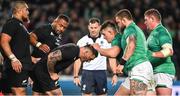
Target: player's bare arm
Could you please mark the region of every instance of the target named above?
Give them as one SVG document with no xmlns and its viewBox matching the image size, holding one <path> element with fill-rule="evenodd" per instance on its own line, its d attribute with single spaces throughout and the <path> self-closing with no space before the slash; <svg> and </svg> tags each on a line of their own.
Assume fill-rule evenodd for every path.
<svg viewBox="0 0 180 96">
<path fill-rule="evenodd" d="M 44 53 L 48 53 L 50 50 L 49 46 L 47 44 L 43 44 L 40 42 L 38 42 L 38 38 L 35 33 L 31 32 L 30 35 L 30 41 L 32 45 L 38 47 L 36 48 L 40 48 L 38 49 L 44 52 Z"/>
<path fill-rule="evenodd" d="M 51 52 L 48 56 L 47 67 L 48 65 L 48 70 L 50 75 L 53 80 L 57 80 L 59 76 L 57 75 L 59 74 L 55 73 L 54 67 L 57 61 L 63 60 L 62 59 L 62 54 L 60 50 L 58 50 Z"/>
<path fill-rule="evenodd" d="M 107 58 L 109 59 L 109 63 L 113 74 L 112 79 L 112 83 L 111 81 L 112 86 L 115 86 L 118 80 L 117 78 L 117 74 L 116 70 L 117 64 L 116 58 Z"/>
<path fill-rule="evenodd" d="M 125 52 L 122 58 L 127 61 L 132 55 L 134 51 L 136 46 L 135 41 L 136 43 L 136 39 L 134 35 L 130 35 L 127 39 L 127 45 L 125 51 Z"/>
<path fill-rule="evenodd" d="M 81 86 L 80 79 L 79 78 L 79 74 L 80 68 L 82 64 L 81 60 L 79 59 L 77 59 L 74 63 L 74 67 L 73 65 L 74 71 L 74 82 L 76 85 L 77 86 Z"/>
<path fill-rule="evenodd" d="M 163 48 L 161 50 L 157 52 L 153 52 L 152 56 L 158 58 L 165 58 L 169 56 L 172 56 L 174 52 L 173 51 L 172 45 L 168 43 L 165 44 L 164 43 L 161 47 Z"/>
<path fill-rule="evenodd" d="M 38 41 L 38 37 L 32 32 L 30 34 L 30 41 L 32 45 L 36 46 L 37 42 L 38 43 L 37 39 Z"/>
<path fill-rule="evenodd" d="M 11 48 L 9 44 L 9 43 L 11 40 L 11 36 L 8 35 L 4 33 L 2 33 L 1 36 L 1 41 L 0 39 L 1 43 L 1 46 L 3 49 L 7 57 L 9 57 L 10 61 L 11 59 L 11 63 L 13 70 L 14 70 L 19 73 L 20 71 L 21 73 L 22 66 L 21 62 L 17 59 L 15 55 L 12 53 Z"/>
<path fill-rule="evenodd" d="M 101 46 L 97 44 L 93 44 L 93 46 L 101 55 L 113 58 L 117 57 L 117 56 L 120 52 L 121 49 L 117 46 L 112 46 L 111 48 L 105 49 L 99 47 Z"/>
</svg>

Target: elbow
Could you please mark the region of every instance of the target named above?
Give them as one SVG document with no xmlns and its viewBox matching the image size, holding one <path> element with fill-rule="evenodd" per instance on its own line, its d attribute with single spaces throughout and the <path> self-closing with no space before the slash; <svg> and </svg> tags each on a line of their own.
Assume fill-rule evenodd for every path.
<svg viewBox="0 0 180 96">
<path fill-rule="evenodd" d="M 170 51 L 170 56 L 173 56 L 174 52 L 171 48 Z"/>
<path fill-rule="evenodd" d="M 130 49 L 133 53 L 134 51 L 136 46 L 134 42 L 132 45 L 131 43 Z"/>
<path fill-rule="evenodd" d="M 118 54 L 116 53 L 118 52 L 111 51 L 107 52 L 109 53 L 108 57 L 112 58 L 116 58 Z"/>
<path fill-rule="evenodd" d="M 112 58 L 116 58 L 116 55 L 113 53 L 108 55 L 110 56 L 108 57 Z"/>
<path fill-rule="evenodd" d="M 0 45 L 2 49 L 7 43 L 7 41 L 1 39 L 0 41 Z"/>
</svg>

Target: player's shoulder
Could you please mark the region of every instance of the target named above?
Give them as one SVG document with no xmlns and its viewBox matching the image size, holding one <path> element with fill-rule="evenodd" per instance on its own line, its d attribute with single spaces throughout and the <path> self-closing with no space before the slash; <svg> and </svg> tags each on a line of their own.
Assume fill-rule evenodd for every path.
<svg viewBox="0 0 180 96">
<path fill-rule="evenodd" d="M 14 25 L 14 26 L 19 24 L 21 22 L 19 22 L 15 19 L 13 18 L 11 18 L 7 20 L 5 24 L 6 25 L 11 26 L 9 25 Z"/>
<path fill-rule="evenodd" d="M 136 30 L 134 26 L 128 26 L 126 29 L 125 27 L 124 34 L 128 34 L 134 32 L 136 32 Z"/>
<path fill-rule="evenodd" d="M 77 41 L 79 42 L 85 42 L 89 39 L 88 35 L 86 35 L 84 36 Z"/>
<path fill-rule="evenodd" d="M 103 35 L 102 35 L 98 38 L 102 43 L 102 41 L 106 43 L 108 43 L 106 39 L 105 39 Z"/>
<path fill-rule="evenodd" d="M 163 26 L 162 25 L 160 26 L 156 29 L 156 32 L 157 30 L 160 36 L 163 35 L 168 35 L 169 33 L 167 29 Z"/>
</svg>

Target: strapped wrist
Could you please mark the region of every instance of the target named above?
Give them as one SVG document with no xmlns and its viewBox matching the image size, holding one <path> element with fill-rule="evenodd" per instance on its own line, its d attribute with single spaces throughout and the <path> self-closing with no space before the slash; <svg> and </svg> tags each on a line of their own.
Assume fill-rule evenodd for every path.
<svg viewBox="0 0 180 96">
<path fill-rule="evenodd" d="M 38 47 L 39 47 L 43 44 L 41 42 L 37 42 L 35 46 Z"/>
<path fill-rule="evenodd" d="M 120 63 L 122 65 L 124 65 L 127 61 L 125 59 L 121 58 Z"/>
<path fill-rule="evenodd" d="M 13 62 L 17 61 L 18 60 L 14 54 L 11 54 L 11 56 L 10 54 L 8 58 Z"/>
</svg>

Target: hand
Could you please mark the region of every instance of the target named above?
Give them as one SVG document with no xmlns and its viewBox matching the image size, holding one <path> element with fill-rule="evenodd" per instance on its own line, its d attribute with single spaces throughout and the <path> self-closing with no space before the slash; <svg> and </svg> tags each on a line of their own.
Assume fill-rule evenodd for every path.
<svg viewBox="0 0 180 96">
<path fill-rule="evenodd" d="M 31 59 L 34 65 L 35 64 L 42 58 L 36 58 L 32 56 L 31 55 Z"/>
<path fill-rule="evenodd" d="M 48 45 L 47 44 L 43 44 L 38 47 L 38 48 L 45 53 L 51 52 L 50 51 L 50 49 Z"/>
<path fill-rule="evenodd" d="M 11 64 L 14 71 L 15 69 L 15 72 L 20 73 L 22 69 L 22 65 L 20 61 L 18 59 L 15 61 L 11 61 Z"/>
<path fill-rule="evenodd" d="M 118 79 L 117 76 L 118 75 L 113 75 L 111 84 L 113 85 L 111 86 L 115 86 L 116 85 L 118 80 L 116 79 Z"/>
<path fill-rule="evenodd" d="M 56 73 L 50 73 L 50 76 L 52 80 L 57 81 L 59 79 L 59 75 Z"/>
<path fill-rule="evenodd" d="M 77 86 L 81 86 L 80 79 L 78 78 L 74 78 L 74 84 Z"/>
<path fill-rule="evenodd" d="M 29 76 L 28 81 L 28 85 L 32 87 L 33 85 L 33 81 Z"/>
<path fill-rule="evenodd" d="M 119 64 L 116 69 L 116 72 L 122 74 L 123 72 L 123 70 L 124 66 Z"/>
<path fill-rule="evenodd" d="M 91 45 L 95 48 L 93 49 L 99 50 L 100 49 L 100 45 L 98 43 L 95 43 Z"/>
</svg>

